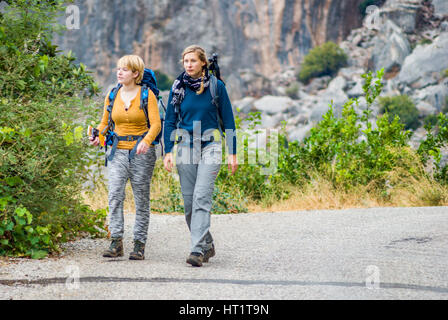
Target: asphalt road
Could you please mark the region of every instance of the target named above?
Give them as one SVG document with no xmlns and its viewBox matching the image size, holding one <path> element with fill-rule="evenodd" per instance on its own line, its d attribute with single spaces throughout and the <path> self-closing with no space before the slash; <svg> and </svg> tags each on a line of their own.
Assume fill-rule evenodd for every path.
<svg viewBox="0 0 448 320">
<path fill-rule="evenodd" d="M 253 299 L 257 300 L 347 299 L 448 299 L 448 207 L 428 207 L 424 208 L 379 208 L 333 211 L 329 210 L 213 216 L 211 231 L 215 239 L 217 255 L 201 268 L 192 267 L 185 262 L 189 249 L 189 233 L 183 216 L 152 215 L 145 261 L 127 260 L 132 247 L 132 229 L 135 216 L 131 214 L 126 215 L 125 256 L 117 259 L 102 258 L 101 253 L 110 243 L 105 239 L 85 239 L 68 244 L 63 257 L 37 261 L 20 259 L 9 262 L 0 262 L 0 299 L 143 299 L 192 300 Z"/>
</svg>

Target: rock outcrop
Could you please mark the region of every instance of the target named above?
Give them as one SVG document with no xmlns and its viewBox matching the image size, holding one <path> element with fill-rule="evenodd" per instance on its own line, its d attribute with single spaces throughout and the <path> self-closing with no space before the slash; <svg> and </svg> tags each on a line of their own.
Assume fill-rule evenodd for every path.
<svg viewBox="0 0 448 320">
<path fill-rule="evenodd" d="M 199 44 L 209 52 L 215 51 L 220 54 L 220 63 L 223 75 L 230 86 L 233 97 L 241 97 L 248 94 L 261 95 L 271 93 L 274 89 L 267 86 L 265 78 L 271 79 L 271 75 L 289 66 L 297 66 L 305 54 L 313 47 L 329 40 L 337 42 L 342 41 L 352 29 L 361 26 L 362 18 L 358 11 L 358 6 L 363 0 L 270 0 L 266 1 L 252 0 L 142 0 L 132 1 L 116 0 L 112 1 L 76 0 L 75 4 L 80 8 L 80 30 L 69 30 L 56 39 L 64 51 L 72 50 L 80 61 L 96 72 L 97 79 L 106 87 L 116 81 L 113 70 L 117 59 L 124 54 L 135 53 L 141 55 L 151 68 L 160 70 L 174 77 L 182 70 L 179 61 L 182 50 L 188 45 Z"/>
<path fill-rule="evenodd" d="M 290 140 L 301 140 L 308 134 L 309 130 L 321 120 L 331 103 L 336 114 L 340 114 L 342 106 L 350 98 L 359 98 L 356 108 L 359 113 L 367 106 L 363 93 L 362 86 L 364 81 L 361 75 L 369 70 L 375 71 L 385 67 L 384 86 L 382 96 L 389 96 L 405 94 L 410 96 L 420 113 L 421 120 L 430 115 L 434 115 L 448 107 L 448 30 L 443 25 L 448 22 L 448 15 L 444 15 L 443 6 L 440 2 L 437 10 L 436 2 L 404 0 L 389 0 L 379 9 L 380 23 L 375 28 L 361 27 L 353 30 L 340 45 L 348 56 L 348 65 L 340 70 L 334 79 L 327 76 L 313 79 L 308 85 L 296 84 L 298 89 L 297 95 L 282 106 L 273 105 L 269 108 L 256 108 L 264 99 L 247 98 L 235 102 L 237 106 L 245 104 L 241 113 L 243 117 L 246 112 L 257 110 L 262 112 L 262 126 L 280 128 L 282 120 L 286 121 L 286 130 Z M 286 89 L 297 80 L 286 72 L 277 76 L 276 81 L 281 87 L 277 89 L 278 95 L 285 95 Z M 411 143 L 416 146 L 425 134 L 425 129 L 419 128 L 414 133 Z M 378 106 L 376 103 L 373 107 L 373 115 L 379 114 Z M 273 110 L 281 111 L 281 116 L 271 111 Z M 296 108 L 288 108 L 287 105 L 296 105 Z M 277 101 L 281 101 L 281 97 L 277 97 Z"/>
<path fill-rule="evenodd" d="M 417 46 L 412 53 L 406 57 L 400 73 L 397 79 L 402 85 L 409 86 L 413 88 L 420 88 L 439 83 L 442 77 L 442 72 L 448 68 L 448 33 L 445 32 L 435 39 L 433 43 L 424 45 Z"/>
<path fill-rule="evenodd" d="M 220 64 L 235 108 L 243 119 L 250 111 L 260 111 L 262 115 L 261 128 L 278 128 L 284 125 L 291 140 L 302 140 L 332 104 L 336 114 L 340 113 L 343 104 L 350 98 L 360 98 L 356 107 L 361 112 L 366 106 L 362 91 L 363 80 L 361 75 L 369 70 L 385 69 L 383 96 L 406 94 L 410 96 L 423 118 L 441 111 L 448 106 L 448 0 L 387 0 L 379 10 L 377 25 L 373 28 L 361 20 L 357 7 L 362 0 L 266 0 L 207 1 L 203 0 L 172 1 L 164 0 L 140 0 L 133 2 L 113 1 L 118 9 L 111 10 L 105 1 L 79 0 L 82 22 L 80 30 L 68 31 L 59 41 L 65 50 L 72 49 L 81 61 L 97 72 L 97 76 L 105 85 L 115 82 L 113 72 L 115 61 L 121 55 L 133 52 L 141 55 L 150 66 L 174 76 L 182 69 L 179 60 L 182 49 L 192 43 L 201 44 L 209 52 L 216 51 L 220 53 Z M 311 48 L 328 40 L 337 41 L 348 57 L 348 64 L 333 78 L 326 76 L 314 79 L 307 85 L 297 82 L 296 75 L 303 57 Z M 422 128 L 415 131 L 413 142 L 417 143 L 425 132 Z M 375 116 L 379 111 L 375 104 L 372 111 Z"/>
</svg>

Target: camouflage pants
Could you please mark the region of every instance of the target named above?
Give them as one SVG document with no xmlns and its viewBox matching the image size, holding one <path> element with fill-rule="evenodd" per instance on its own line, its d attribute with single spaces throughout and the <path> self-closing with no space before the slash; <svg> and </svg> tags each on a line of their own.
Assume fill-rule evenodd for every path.
<svg viewBox="0 0 448 320">
<path fill-rule="evenodd" d="M 109 228 L 112 238 L 123 238 L 124 230 L 123 206 L 125 198 L 125 189 L 127 181 L 130 180 L 135 202 L 136 214 L 134 229 L 134 239 L 146 244 L 150 215 L 150 183 L 155 165 L 156 157 L 155 147 L 151 147 L 146 154 L 136 154 L 132 160 L 129 160 L 129 154 L 130 150 L 117 149 L 113 160 L 108 162 L 109 212 Z"/>
</svg>

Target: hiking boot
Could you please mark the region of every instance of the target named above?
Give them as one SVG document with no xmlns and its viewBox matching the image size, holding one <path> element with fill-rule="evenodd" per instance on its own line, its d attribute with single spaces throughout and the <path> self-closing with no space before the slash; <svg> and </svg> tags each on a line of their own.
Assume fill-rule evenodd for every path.
<svg viewBox="0 0 448 320">
<path fill-rule="evenodd" d="M 129 259 L 132 260 L 144 260 L 145 258 L 144 254 L 145 248 L 145 244 L 139 241 L 134 241 L 134 248 L 133 252 L 130 253 Z"/>
<path fill-rule="evenodd" d="M 186 262 L 192 265 L 192 266 L 201 267 L 203 262 L 203 256 L 201 253 L 193 252 L 192 252 L 187 259 Z"/>
<path fill-rule="evenodd" d="M 209 258 L 213 257 L 214 255 L 215 257 L 215 251 L 214 244 L 212 244 L 212 247 L 210 249 L 206 250 L 204 254 L 203 261 L 205 263 L 209 262 Z"/>
<path fill-rule="evenodd" d="M 108 257 L 112 258 L 116 257 L 123 256 L 123 244 L 122 239 L 112 239 L 111 245 L 110 246 L 108 250 L 107 250 L 103 253 L 103 257 Z"/>
</svg>

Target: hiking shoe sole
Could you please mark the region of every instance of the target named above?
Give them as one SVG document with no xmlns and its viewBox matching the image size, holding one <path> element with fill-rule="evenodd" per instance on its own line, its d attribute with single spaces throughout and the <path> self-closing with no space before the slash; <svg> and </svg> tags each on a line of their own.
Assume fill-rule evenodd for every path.
<svg viewBox="0 0 448 320">
<path fill-rule="evenodd" d="M 186 262 L 191 265 L 197 267 L 201 267 L 203 263 L 203 257 L 201 256 L 190 255 L 187 259 Z"/>
<path fill-rule="evenodd" d="M 145 258 L 144 254 L 143 256 L 142 256 L 138 254 L 133 254 L 131 253 L 129 257 L 129 260 L 144 260 Z"/>
<path fill-rule="evenodd" d="M 124 255 L 123 252 L 114 253 L 112 252 L 105 252 L 103 255 L 103 257 L 112 258 L 118 257 L 122 257 Z"/>
</svg>

